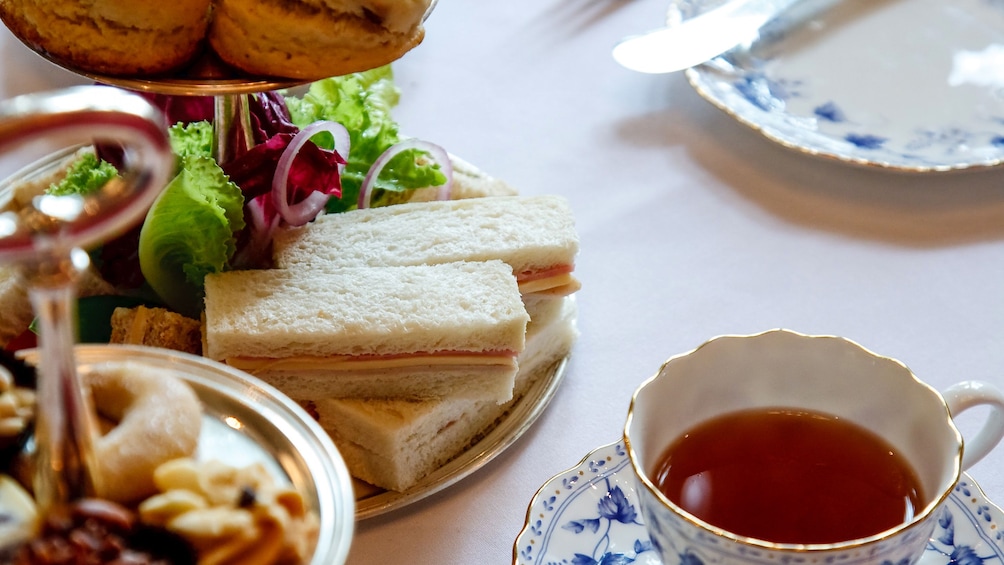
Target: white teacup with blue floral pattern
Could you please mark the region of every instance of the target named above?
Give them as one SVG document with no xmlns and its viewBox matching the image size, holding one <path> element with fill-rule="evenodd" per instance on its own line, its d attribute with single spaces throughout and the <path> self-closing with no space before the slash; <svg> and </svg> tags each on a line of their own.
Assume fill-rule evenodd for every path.
<svg viewBox="0 0 1004 565">
<path fill-rule="evenodd" d="M 903 363 L 875 354 L 846 339 L 830 336 L 809 336 L 785 330 L 774 330 L 751 336 L 723 336 L 710 340 L 693 351 L 671 358 L 633 394 L 623 437 L 637 482 L 639 502 L 652 543 L 666 565 L 797 564 L 861 565 L 866 564 L 910 565 L 920 557 L 935 526 L 938 509 L 966 469 L 984 456 L 1004 438 L 1004 395 L 993 386 L 975 381 L 960 382 L 941 393 L 919 380 Z M 782 406 L 836 415 L 867 428 L 897 448 L 913 467 L 927 499 L 911 520 L 870 537 L 829 544 L 783 544 L 736 535 L 698 519 L 668 499 L 648 476 L 667 447 L 687 430 L 717 416 L 745 409 Z M 965 444 L 951 417 L 974 406 L 990 407 L 982 428 Z"/>
</svg>

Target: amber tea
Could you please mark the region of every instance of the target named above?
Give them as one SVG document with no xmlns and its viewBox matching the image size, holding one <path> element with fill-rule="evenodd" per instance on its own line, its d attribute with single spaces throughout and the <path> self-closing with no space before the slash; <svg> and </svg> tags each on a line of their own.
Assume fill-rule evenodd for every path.
<svg viewBox="0 0 1004 565">
<path fill-rule="evenodd" d="M 757 409 L 722 415 L 696 427 L 670 445 L 660 459 L 651 479 L 670 500 L 701 520 L 735 534 L 777 543 L 806 544 L 832 543 L 868 537 L 909 521 L 925 502 L 917 476 L 906 460 L 880 437 L 857 425 L 833 416 L 791 409 Z"/>
</svg>

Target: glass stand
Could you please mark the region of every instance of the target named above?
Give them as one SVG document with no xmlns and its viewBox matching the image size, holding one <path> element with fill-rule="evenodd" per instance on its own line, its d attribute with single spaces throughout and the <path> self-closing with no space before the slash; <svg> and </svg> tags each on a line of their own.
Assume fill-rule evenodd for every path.
<svg viewBox="0 0 1004 565">
<path fill-rule="evenodd" d="M 33 491 L 41 512 L 78 498 L 96 494 L 93 442 L 97 432 L 94 413 L 79 381 L 73 350 L 76 340 L 76 281 L 89 262 L 85 248 L 120 234 L 140 219 L 173 172 L 174 161 L 160 112 L 140 96 L 104 86 L 85 86 L 47 93 L 24 95 L 0 103 L 0 152 L 15 149 L 43 140 L 65 144 L 65 149 L 51 153 L 0 183 L 0 194 L 11 196 L 70 165 L 82 149 L 96 143 L 113 143 L 123 148 L 123 167 L 119 176 L 88 195 L 56 196 L 37 188 L 21 196 L 27 203 L 19 209 L 0 212 L 0 260 L 19 266 L 29 289 L 29 296 L 38 321 L 39 351 L 35 427 L 35 459 L 33 463 Z"/>
</svg>

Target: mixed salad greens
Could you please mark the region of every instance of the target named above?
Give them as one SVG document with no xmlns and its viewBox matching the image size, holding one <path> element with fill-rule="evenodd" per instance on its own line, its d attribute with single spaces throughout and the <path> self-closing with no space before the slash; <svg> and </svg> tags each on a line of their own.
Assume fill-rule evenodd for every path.
<svg viewBox="0 0 1004 565">
<path fill-rule="evenodd" d="M 234 269 L 268 267 L 270 260 L 270 241 L 276 230 L 307 223 L 321 213 L 339 213 L 359 207 L 384 205 L 400 201 L 408 191 L 436 186 L 447 192 L 452 178 L 447 153 L 433 144 L 403 138 L 390 113 L 400 98 L 389 67 L 314 82 L 301 97 L 275 91 L 249 96 L 252 146 L 237 146 L 234 158 L 219 164 L 213 157 L 213 98 L 149 95 L 164 111 L 171 126 L 169 132 L 178 172 L 151 207 L 142 225 L 92 251 L 92 262 L 133 306 L 137 298 L 197 319 L 202 309 L 203 281 L 206 274 Z M 56 190 L 86 192 L 103 183 L 102 176 L 114 172 L 115 152 L 98 147 L 98 157 L 74 164 L 75 170 Z M 81 318 L 87 308 L 82 300 Z"/>
</svg>

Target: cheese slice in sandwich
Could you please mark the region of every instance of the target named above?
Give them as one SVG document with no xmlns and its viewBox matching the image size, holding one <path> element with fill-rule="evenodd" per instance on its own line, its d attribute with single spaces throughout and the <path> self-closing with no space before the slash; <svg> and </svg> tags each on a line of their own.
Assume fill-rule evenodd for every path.
<svg viewBox="0 0 1004 565">
<path fill-rule="evenodd" d="M 315 416 L 337 445 L 352 475 L 369 484 L 388 490 L 407 491 L 481 439 L 532 387 L 556 368 L 556 364 L 568 355 L 578 335 L 574 297 L 552 299 L 543 317 L 531 320 L 527 330 L 526 348 L 520 356 L 513 400 L 503 405 L 455 397 L 423 401 L 365 399 L 330 399 L 299 401 Z"/>
<path fill-rule="evenodd" d="M 499 259 L 510 265 L 524 296 L 539 295 L 563 296 L 575 292 L 581 286 L 572 273 L 579 243 L 570 206 L 564 197 L 547 195 L 530 197 L 502 196 L 443 201 L 415 202 L 320 216 L 308 225 L 279 232 L 274 240 L 273 257 L 276 268 L 299 269 L 327 269 L 352 266 L 414 265 Z"/>
<path fill-rule="evenodd" d="M 256 375 L 293 398 L 319 398 L 342 397 L 434 398 L 448 395 L 500 403 L 511 399 L 517 367 L 516 357 L 524 348 L 528 317 L 509 266 L 499 261 L 391 267 L 366 267 L 326 270 L 284 269 L 233 271 L 206 276 L 203 355 Z"/>
</svg>

